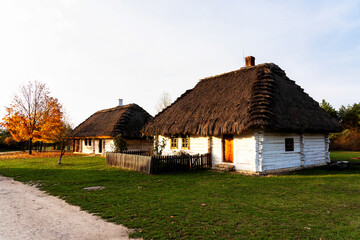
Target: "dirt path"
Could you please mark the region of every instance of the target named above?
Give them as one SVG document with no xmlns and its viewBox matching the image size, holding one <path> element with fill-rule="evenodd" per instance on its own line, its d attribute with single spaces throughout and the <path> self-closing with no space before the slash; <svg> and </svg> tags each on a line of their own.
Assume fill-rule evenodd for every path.
<svg viewBox="0 0 360 240">
<path fill-rule="evenodd" d="M 56 239 L 128 239 L 129 230 L 126 227 L 106 222 L 97 217 L 80 210 L 80 208 L 68 204 L 64 201 L 55 197 L 50 196 L 36 188 L 13 180 L 0 175 L 0 240 L 5 239 L 7 240 L 20 239 L 24 240 L 43 239 L 49 240 Z"/>
</svg>

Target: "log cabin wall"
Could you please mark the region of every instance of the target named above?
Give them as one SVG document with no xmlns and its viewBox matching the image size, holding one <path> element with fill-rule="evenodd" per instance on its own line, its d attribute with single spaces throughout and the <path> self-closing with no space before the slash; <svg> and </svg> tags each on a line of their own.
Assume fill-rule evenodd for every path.
<svg viewBox="0 0 360 240">
<path fill-rule="evenodd" d="M 330 161 L 329 157 L 328 142 L 328 135 L 324 134 L 316 134 L 276 133 L 268 133 L 264 132 L 264 140 L 262 144 L 262 171 L 291 168 L 296 168 L 312 166 L 323 165 Z M 285 146 L 285 138 L 294 138 L 294 151 L 286 151 Z"/>
<path fill-rule="evenodd" d="M 246 135 L 234 135 L 233 150 L 234 158 L 235 171 L 258 172 L 263 172 L 275 170 L 287 170 L 310 166 L 323 165 L 330 161 L 328 148 L 329 144 L 328 134 L 310 134 L 282 133 L 264 132 L 260 131 L 251 133 Z M 223 164 L 223 144 L 222 137 L 204 137 L 190 136 L 190 150 L 181 149 L 181 137 L 178 138 L 178 145 L 177 149 L 172 149 L 170 143 L 170 137 L 163 136 L 159 136 L 159 141 L 165 140 L 166 144 L 162 155 L 173 155 L 178 154 L 181 150 L 193 154 L 202 154 L 211 151 L 212 164 Z M 293 146 L 293 150 L 287 151 L 286 148 L 285 139 L 292 139 Z"/>
<path fill-rule="evenodd" d="M 287 133 L 269 133 L 265 132 L 263 141 L 262 146 L 262 171 L 278 169 L 286 168 L 301 167 L 300 136 L 299 134 Z M 294 151 L 285 151 L 285 138 L 294 138 Z"/>
<path fill-rule="evenodd" d="M 328 155 L 329 153 L 327 145 L 328 138 L 327 135 L 323 134 L 304 134 L 304 164 L 305 166 L 323 164 L 328 162 Z"/>
<path fill-rule="evenodd" d="M 255 136 L 255 134 L 248 134 L 250 135 L 240 136 L 234 136 L 234 160 L 235 170 L 248 171 L 253 171 L 253 172 L 257 171 L 257 164 L 256 166 L 257 160 L 257 153 L 256 146 L 257 140 Z"/>
</svg>

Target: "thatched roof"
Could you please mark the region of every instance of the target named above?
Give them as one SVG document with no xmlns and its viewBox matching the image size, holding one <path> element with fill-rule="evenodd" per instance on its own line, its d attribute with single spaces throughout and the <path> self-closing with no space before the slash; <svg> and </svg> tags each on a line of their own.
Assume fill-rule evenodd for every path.
<svg viewBox="0 0 360 240">
<path fill-rule="evenodd" d="M 142 135 L 140 131 L 144 124 L 149 121 L 152 117 L 149 113 L 139 106 L 135 104 L 128 104 L 130 105 L 119 106 L 114 108 L 102 110 L 95 113 L 78 126 L 72 131 L 72 137 L 114 137 L 120 134 L 126 138 L 140 138 Z"/>
<path fill-rule="evenodd" d="M 283 70 L 273 63 L 267 63 L 254 66 L 242 68 L 238 70 L 216 76 L 203 79 L 192 89 L 187 91 L 170 106 L 157 115 L 143 128 L 142 132 L 149 135 L 189 134 L 200 135 L 240 134 L 255 129 L 264 129 L 274 131 L 299 132 L 314 132 L 325 133 L 341 131 L 341 125 L 327 114 L 307 93 L 293 81 L 288 78 Z"/>
</svg>

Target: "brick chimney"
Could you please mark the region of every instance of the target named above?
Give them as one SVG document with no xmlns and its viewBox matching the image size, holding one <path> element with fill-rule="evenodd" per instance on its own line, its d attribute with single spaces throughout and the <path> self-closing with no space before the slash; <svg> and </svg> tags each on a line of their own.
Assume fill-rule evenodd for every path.
<svg viewBox="0 0 360 240">
<path fill-rule="evenodd" d="M 255 66 L 255 57 L 251 56 L 247 56 L 246 58 L 245 56 L 245 67 Z"/>
</svg>

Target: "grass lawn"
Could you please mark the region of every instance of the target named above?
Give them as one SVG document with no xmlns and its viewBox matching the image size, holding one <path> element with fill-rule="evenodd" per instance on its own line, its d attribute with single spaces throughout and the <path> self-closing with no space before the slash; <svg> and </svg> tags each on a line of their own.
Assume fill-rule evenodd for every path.
<svg viewBox="0 0 360 240">
<path fill-rule="evenodd" d="M 100 216 L 108 220 L 136 229 L 132 237 L 138 236 L 147 239 L 183 238 L 206 239 L 254 239 L 258 238 L 275 239 L 360 239 L 360 160 L 354 160 L 348 169 L 338 169 L 325 167 L 300 171 L 286 175 L 259 177 L 244 176 L 239 174 L 221 173 L 206 171 L 191 173 L 180 173 L 161 175 L 153 175 L 107 167 L 103 157 L 69 156 L 63 158 L 63 165 L 57 165 L 57 157 L 0 160 L 0 174 L 11 177 L 19 181 L 38 184 L 39 188 L 59 197 L 74 205 L 79 205 L 82 209 Z M 333 152 L 331 156 L 333 161 L 343 161 L 353 157 L 360 157 L 360 152 Z M 106 186 L 102 190 L 86 191 L 82 188 L 91 186 Z"/>
</svg>

